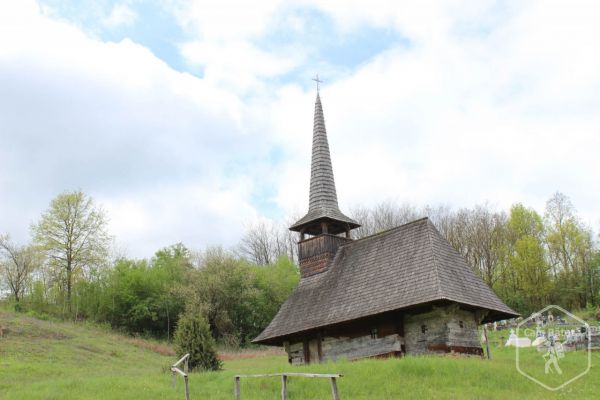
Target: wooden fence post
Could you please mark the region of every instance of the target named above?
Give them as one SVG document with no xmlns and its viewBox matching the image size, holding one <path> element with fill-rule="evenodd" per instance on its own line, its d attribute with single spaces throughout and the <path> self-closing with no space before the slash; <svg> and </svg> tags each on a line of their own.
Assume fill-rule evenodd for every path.
<svg viewBox="0 0 600 400">
<path fill-rule="evenodd" d="M 238 400 L 240 399 L 240 378 L 241 377 L 237 376 L 233 379 L 235 379 L 234 391 L 235 395 L 235 399 Z"/>
<path fill-rule="evenodd" d="M 339 396 L 335 377 L 331 377 L 331 384 L 333 399 L 335 400 L 339 400 Z"/>
<path fill-rule="evenodd" d="M 485 341 L 486 345 L 487 355 L 488 360 L 492 358 L 491 357 L 489 343 L 487 331 L 487 326 L 488 325 L 484 324 L 484 329 L 483 327 Z"/>
<path fill-rule="evenodd" d="M 285 374 L 281 376 L 282 387 L 281 390 L 281 396 L 282 400 L 287 400 L 287 377 Z"/>
<path fill-rule="evenodd" d="M 241 394 L 240 382 L 241 378 L 264 377 L 281 377 L 281 396 L 282 400 L 288 400 L 287 383 L 289 377 L 297 377 L 322 378 L 331 379 L 331 385 L 333 397 L 334 400 L 340 400 L 340 399 L 337 387 L 336 379 L 344 376 L 340 374 L 323 374 L 301 373 L 295 373 L 277 373 L 265 374 L 243 375 L 236 375 L 234 378 L 234 394 L 236 400 L 240 400 Z"/>
<path fill-rule="evenodd" d="M 173 387 L 176 388 L 176 374 L 180 374 L 184 379 L 185 391 L 185 396 L 186 400 L 190 400 L 189 386 L 188 367 L 188 359 L 190 355 L 186 353 L 182 358 L 172 365 L 170 369 L 172 373 L 173 377 Z M 184 368 L 185 372 L 177 367 L 184 361 Z"/>
<path fill-rule="evenodd" d="M 184 377 L 185 387 L 185 394 L 186 400 L 190 400 L 189 387 L 188 378 L 187 373 Z"/>
</svg>

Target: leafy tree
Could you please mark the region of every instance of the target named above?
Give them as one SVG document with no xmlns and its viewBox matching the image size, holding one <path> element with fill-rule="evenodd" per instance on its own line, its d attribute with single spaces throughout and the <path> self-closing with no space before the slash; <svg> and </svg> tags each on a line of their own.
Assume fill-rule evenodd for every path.
<svg viewBox="0 0 600 400">
<path fill-rule="evenodd" d="M 534 237 L 529 235 L 524 235 L 517 240 L 515 244 L 515 252 L 510 258 L 512 266 L 519 277 L 519 286 L 528 312 L 531 312 L 544 306 L 549 296 L 552 287 L 549 269 L 544 256 L 544 249 L 542 243 Z"/>
<path fill-rule="evenodd" d="M 255 280 L 255 275 L 249 263 L 225 253 L 214 252 L 204 258 L 201 268 L 191 275 L 190 284 L 185 290 L 188 301 L 192 303 L 192 307 L 199 312 L 204 312 L 215 338 L 225 338 L 231 344 L 246 340 L 250 334 L 248 328 L 253 326 L 253 321 L 256 310 L 252 307 L 258 294 L 253 284 Z"/>
<path fill-rule="evenodd" d="M 593 298 L 594 288 L 590 286 L 590 281 L 593 252 L 592 235 L 589 229 L 583 226 L 575 214 L 574 209 L 568 197 L 561 193 L 555 193 L 551 199 L 547 202 L 545 218 L 546 224 L 546 240 L 548 248 L 548 253 L 553 272 L 557 281 L 562 303 L 570 307 L 585 307 L 587 302 Z"/>
<path fill-rule="evenodd" d="M 107 257 L 109 243 L 111 239 L 106 230 L 107 219 L 102 209 L 95 207 L 93 199 L 80 191 L 64 192 L 51 201 L 50 207 L 42 216 L 40 221 L 32 226 L 35 241 L 46 253 L 51 263 L 63 271 L 66 287 L 66 300 L 69 313 L 71 313 L 71 301 L 74 275 L 83 268 L 104 262 Z"/>
<path fill-rule="evenodd" d="M 187 300 L 188 309 L 194 309 L 197 313 L 205 315 L 209 323 L 213 336 L 228 345 L 246 344 L 261 332 L 271 320 L 281 305 L 287 298 L 299 280 L 297 268 L 287 257 L 281 257 L 274 263 L 264 266 L 257 266 L 218 249 L 209 249 L 201 258 L 199 268 L 191 274 L 189 283 L 183 290 L 183 295 Z"/>
<path fill-rule="evenodd" d="M 548 271 L 543 240 L 544 228 L 541 217 L 536 211 L 521 204 L 516 204 L 511 207 L 509 215 L 505 225 L 505 240 L 504 245 L 505 257 L 503 261 L 502 271 L 499 282 L 496 287 L 503 298 L 509 305 L 522 312 L 530 312 L 539 307 L 548 298 L 551 287 L 551 277 Z"/>
<path fill-rule="evenodd" d="M 190 369 L 213 370 L 218 370 L 222 367 L 217 355 L 215 341 L 211 334 L 208 322 L 204 316 L 195 312 L 188 312 L 182 315 L 178 322 L 174 340 L 176 352 L 180 355 L 190 353 L 189 364 Z"/>
<path fill-rule="evenodd" d="M 120 328 L 132 333 L 148 333 L 159 336 L 166 335 L 168 339 L 172 335 L 171 329 L 184 308 L 184 299 L 179 296 L 175 289 L 186 282 L 191 269 L 188 251 L 183 245 L 179 244 L 157 251 L 152 261 L 120 259 L 116 261 L 114 268 L 105 272 L 95 284 L 87 283 L 84 291 L 88 306 L 88 315 L 93 316 L 98 320 L 110 322 L 113 327 Z"/>
<path fill-rule="evenodd" d="M 0 274 L 4 277 L 11 292 L 17 303 L 22 299 L 24 292 L 33 272 L 41 263 L 41 257 L 38 251 L 32 246 L 18 246 L 11 242 L 7 235 L 4 236 L 0 235 Z"/>
<path fill-rule="evenodd" d="M 259 295 L 255 298 L 254 307 L 256 318 L 254 330 L 249 332 L 249 336 L 256 336 L 267 326 L 299 282 L 299 273 L 298 268 L 288 257 L 283 256 L 278 258 L 274 264 L 263 266 L 259 266 L 254 268 L 256 280 L 255 285 L 258 290 Z"/>
</svg>

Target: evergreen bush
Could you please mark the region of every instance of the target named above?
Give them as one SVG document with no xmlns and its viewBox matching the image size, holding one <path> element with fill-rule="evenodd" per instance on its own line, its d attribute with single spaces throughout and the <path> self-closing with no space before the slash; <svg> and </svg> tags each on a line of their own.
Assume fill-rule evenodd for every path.
<svg viewBox="0 0 600 400">
<path fill-rule="evenodd" d="M 187 311 L 179 318 L 174 339 L 176 351 L 178 355 L 190 354 L 189 361 L 189 369 L 214 370 L 219 370 L 221 367 L 221 363 L 217 356 L 216 345 L 215 341 L 211 334 L 210 328 L 207 319 L 199 313 Z"/>
</svg>

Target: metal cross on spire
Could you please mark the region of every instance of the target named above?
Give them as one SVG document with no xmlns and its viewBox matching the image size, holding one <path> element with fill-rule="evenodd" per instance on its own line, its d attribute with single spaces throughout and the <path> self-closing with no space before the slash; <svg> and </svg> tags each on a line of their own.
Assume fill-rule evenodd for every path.
<svg viewBox="0 0 600 400">
<path fill-rule="evenodd" d="M 319 92 L 320 87 L 320 83 L 324 82 L 323 81 L 319 79 L 319 77 L 317 73 L 315 77 L 311 79 L 317 83 L 317 92 Z"/>
</svg>

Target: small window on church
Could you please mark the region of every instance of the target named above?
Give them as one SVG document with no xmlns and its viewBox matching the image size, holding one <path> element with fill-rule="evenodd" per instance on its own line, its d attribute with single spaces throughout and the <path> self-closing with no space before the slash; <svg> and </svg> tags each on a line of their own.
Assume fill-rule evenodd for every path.
<svg viewBox="0 0 600 400">
<path fill-rule="evenodd" d="M 464 328 L 464 324 L 463 321 L 459 321 L 459 326 L 461 329 Z"/>
<path fill-rule="evenodd" d="M 427 331 L 428 330 L 426 325 L 422 325 L 421 328 L 422 333 L 425 334 Z"/>
<path fill-rule="evenodd" d="M 378 336 L 378 332 L 377 328 L 373 328 L 371 331 L 371 337 L 372 339 L 376 339 Z"/>
</svg>

